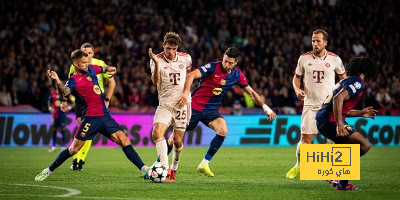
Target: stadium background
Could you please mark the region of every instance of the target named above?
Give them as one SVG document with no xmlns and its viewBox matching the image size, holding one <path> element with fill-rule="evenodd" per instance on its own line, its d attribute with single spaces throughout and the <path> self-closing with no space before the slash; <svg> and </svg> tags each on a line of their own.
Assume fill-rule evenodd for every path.
<svg viewBox="0 0 400 200">
<path fill-rule="evenodd" d="M 270 0 L 249 1 L 187 0 L 141 1 L 113 0 L 109 1 L 95 0 L 88 1 L 70 0 L 50 1 L 17 0 L 0 2 L 0 110 L 0 167 L 2 171 L 1 180 L 0 199 L 8 197 L 6 192 L 25 190 L 14 188 L 12 184 L 33 183 L 33 176 L 55 157 L 43 148 L 28 149 L 3 147 L 47 147 L 50 140 L 51 116 L 48 112 L 47 103 L 51 82 L 44 73 L 46 69 L 55 70 L 65 81 L 70 66 L 69 55 L 72 50 L 79 48 L 82 43 L 89 42 L 95 46 L 95 57 L 117 67 L 116 86 L 110 109 L 114 117 L 122 123 L 135 146 L 148 146 L 152 144 L 150 139 L 151 119 L 158 103 L 156 88 L 151 83 L 147 50 L 151 47 L 156 52 L 162 52 L 161 44 L 164 33 L 171 30 L 178 32 L 184 41 L 180 51 L 188 52 L 193 57 L 193 69 L 213 60 L 220 60 L 226 47 L 235 46 L 241 50 L 240 68 L 246 75 L 251 85 L 280 116 L 271 124 L 266 123 L 261 109 L 256 107 L 240 88 L 234 88 L 224 100 L 220 110 L 227 119 L 229 132 L 225 146 L 290 146 L 298 142 L 302 102 L 296 98 L 291 84 L 298 57 L 303 53 L 311 50 L 311 34 L 314 29 L 323 28 L 329 33 L 328 50 L 340 56 L 346 66 L 350 58 L 357 56 L 369 56 L 377 62 L 380 72 L 377 78 L 366 83 L 368 89 L 357 108 L 372 105 L 381 111 L 375 120 L 351 119 L 350 124 L 359 128 L 374 147 L 368 159 L 362 159 L 362 170 L 369 172 L 362 175 L 361 184 L 370 192 L 343 195 L 349 198 L 373 198 L 377 197 L 394 198 L 399 195 L 396 185 L 400 184 L 393 174 L 399 174 L 400 102 L 400 29 L 399 20 L 400 2 L 393 0 L 374 1 L 310 0 Z M 285 173 L 294 162 L 294 148 L 234 148 L 222 147 L 220 156 L 215 160 L 216 170 L 225 179 L 213 179 L 215 191 L 222 195 L 213 198 L 280 198 L 284 195 L 289 198 L 319 198 L 327 194 L 332 198 L 344 196 L 321 189 L 321 184 L 316 182 L 306 182 L 306 186 L 299 186 L 295 181 L 282 181 Z M 200 189 L 209 190 L 205 178 L 193 177 L 191 170 L 207 149 L 199 147 L 185 150 L 182 167 L 181 181 L 189 191 L 200 196 L 179 193 L 182 198 L 205 198 L 217 193 L 200 193 Z M 91 151 L 93 167 L 81 179 L 62 168 L 48 185 L 75 186 L 74 177 L 82 181 L 82 186 L 90 184 L 94 173 L 102 173 L 114 167 L 101 155 L 108 154 L 111 159 L 121 154 L 98 148 Z M 185 134 L 185 146 L 206 146 L 214 133 L 201 124 L 193 134 Z M 114 174 L 106 174 L 108 181 L 115 183 L 114 189 L 131 189 L 131 182 L 120 184 Z M 154 186 L 145 186 L 134 198 L 153 198 Z M 268 170 L 263 181 L 248 175 L 255 169 L 264 169 L 265 165 Z M 148 163 L 156 152 L 149 152 L 148 148 L 137 148 Z M 240 102 L 242 116 L 230 116 L 236 99 Z M 106 189 L 103 195 L 96 190 L 83 195 L 89 198 L 99 196 L 112 198 Z M 44 198 L 54 198 L 54 196 L 41 196 L 43 190 L 28 190 L 31 196 L 20 194 L 19 198 L 30 197 L 35 194 Z M 97 136 L 95 146 L 116 146 Z M 69 113 L 69 133 L 75 129 L 74 114 Z M 132 170 L 127 163 L 117 165 L 119 169 Z M 257 156 L 262 152 L 269 156 L 266 161 Z M 126 193 L 117 193 L 117 197 L 132 197 Z M 366 176 L 376 184 L 367 186 Z M 317 137 L 315 143 L 323 143 L 323 138 Z M 274 196 L 260 196 L 265 191 Z M 164 188 L 173 189 L 175 186 L 168 185 Z M 260 187 L 267 188 L 262 191 L 255 189 Z M 239 162 L 232 155 L 240 156 Z M 239 167 L 227 165 L 233 162 Z M 189 153 L 197 156 L 195 161 Z M 97 179 L 97 184 L 105 180 Z M 105 189 L 99 185 L 98 191 Z M 236 181 L 238 185 L 233 185 L 232 180 Z"/>
</svg>

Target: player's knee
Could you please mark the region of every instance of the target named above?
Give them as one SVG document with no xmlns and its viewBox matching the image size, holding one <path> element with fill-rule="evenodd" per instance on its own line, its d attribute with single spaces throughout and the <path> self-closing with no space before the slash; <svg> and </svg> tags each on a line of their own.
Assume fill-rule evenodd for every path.
<svg viewBox="0 0 400 200">
<path fill-rule="evenodd" d="M 364 154 L 368 152 L 370 148 L 370 146 L 369 142 L 364 142 L 361 146 L 361 147 L 364 152 Z"/>
<path fill-rule="evenodd" d="M 125 136 L 126 137 L 122 137 L 120 140 L 120 144 L 123 148 L 124 147 L 131 144 L 130 139 L 129 138 Z"/>
<path fill-rule="evenodd" d="M 158 140 L 160 138 L 164 137 L 162 132 L 161 132 L 157 130 L 153 130 L 152 133 L 152 137 L 154 141 Z"/>
<path fill-rule="evenodd" d="M 227 129 L 223 128 L 216 130 L 216 134 L 222 136 L 226 137 L 225 136 L 227 135 L 228 131 Z"/>
<path fill-rule="evenodd" d="M 70 146 L 68 149 L 68 150 L 70 154 L 70 155 L 74 155 L 81 149 L 78 147 Z"/>
<path fill-rule="evenodd" d="M 301 142 L 304 144 L 311 144 L 314 138 L 313 139 L 313 134 L 312 136 L 303 134 L 301 137 Z"/>
</svg>

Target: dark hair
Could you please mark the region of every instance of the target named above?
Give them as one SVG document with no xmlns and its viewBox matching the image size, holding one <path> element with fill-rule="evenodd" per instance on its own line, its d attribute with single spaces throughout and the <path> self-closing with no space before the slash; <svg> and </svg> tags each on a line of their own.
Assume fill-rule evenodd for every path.
<svg viewBox="0 0 400 200">
<path fill-rule="evenodd" d="M 353 58 L 349 61 L 347 75 L 350 76 L 358 76 L 362 74 L 364 74 L 365 75 L 364 80 L 367 81 L 376 77 L 379 71 L 377 66 L 372 59 L 365 57 L 355 57 L 357 58 Z"/>
<path fill-rule="evenodd" d="M 74 50 L 71 54 L 71 61 L 74 62 L 74 61 L 83 57 L 87 57 L 89 55 L 82 50 L 80 49 L 76 49 L 78 50 Z"/>
<path fill-rule="evenodd" d="M 239 50 L 235 47 L 229 47 L 225 52 L 224 54 L 228 56 L 229 58 L 233 58 L 237 60 L 238 60 L 238 59 L 240 55 L 240 54 Z"/>
<path fill-rule="evenodd" d="M 93 45 L 89 43 L 85 43 L 81 45 L 81 49 L 85 48 L 89 48 L 94 49 Z"/>
<path fill-rule="evenodd" d="M 167 32 L 164 37 L 164 39 L 163 43 L 167 44 L 167 43 L 169 44 L 176 45 L 180 46 L 182 42 L 181 38 L 180 37 L 177 33 L 173 32 Z"/>
<path fill-rule="evenodd" d="M 328 37 L 329 37 L 327 32 L 325 30 L 321 29 L 315 29 L 317 30 L 313 31 L 314 36 L 316 34 L 320 34 L 320 32 L 323 36 L 323 40 L 328 41 Z"/>
</svg>

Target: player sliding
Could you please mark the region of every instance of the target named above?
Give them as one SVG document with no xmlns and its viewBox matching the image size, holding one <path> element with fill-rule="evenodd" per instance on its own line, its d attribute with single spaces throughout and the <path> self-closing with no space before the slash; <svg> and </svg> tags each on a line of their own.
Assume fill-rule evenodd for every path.
<svg viewBox="0 0 400 200">
<path fill-rule="evenodd" d="M 88 54 L 79 49 L 72 52 L 71 56 L 71 60 L 75 68 L 74 75 L 69 78 L 65 86 L 62 86 L 61 82 L 56 72 L 48 70 L 48 76 L 56 81 L 56 85 L 60 95 L 65 99 L 72 93 L 76 98 L 76 105 L 81 106 L 83 119 L 76 132 L 71 146 L 60 153 L 55 160 L 49 167 L 45 169 L 35 177 L 35 181 L 42 181 L 48 177 L 51 173 L 65 161 L 80 150 L 86 141 L 93 139 L 98 132 L 120 145 L 127 158 L 140 169 L 143 174 L 145 175 L 149 168 L 143 163 L 141 159 L 133 148 L 128 137 L 124 133 L 121 128 L 109 114 L 108 110 L 104 102 L 104 95 L 98 85 L 98 81 L 96 74 L 105 72 L 111 75 L 115 74 L 117 68 L 108 66 L 104 67 L 89 65 L 89 61 Z"/>
<path fill-rule="evenodd" d="M 186 130 L 190 131 L 194 129 L 200 121 L 215 131 L 216 135 L 212 140 L 203 160 L 198 166 L 198 172 L 204 173 L 206 176 L 213 177 L 214 175 L 211 171 L 208 164 L 223 143 L 228 131 L 226 122 L 222 116 L 218 111 L 223 98 L 233 85 L 237 84 L 245 90 L 257 104 L 263 108 L 266 116 L 268 116 L 270 121 L 276 118 L 276 114 L 266 105 L 258 94 L 250 87 L 244 74 L 236 67 L 235 67 L 239 60 L 240 51 L 234 47 L 229 47 L 223 55 L 223 61 L 212 62 L 198 68 L 187 75 L 184 90 L 180 98 L 179 103 L 182 106 L 188 102 L 188 97 L 193 80 L 201 78 L 199 87 L 192 93 L 192 116 Z"/>
<path fill-rule="evenodd" d="M 350 117 L 360 116 L 369 118 L 373 118 L 378 112 L 371 107 L 368 107 L 362 110 L 352 110 L 362 95 L 365 88 L 364 82 L 375 78 L 378 73 L 378 70 L 376 65 L 371 59 L 363 57 L 358 57 L 350 60 L 347 73 L 349 77 L 339 82 L 333 89 L 334 89 L 326 99 L 320 110 L 317 112 L 316 119 L 318 131 L 327 138 L 329 138 L 337 144 L 360 144 L 360 157 L 367 153 L 370 147 L 369 143 L 361 134 L 351 127 L 345 122 L 345 116 L 352 116 Z M 337 190 L 360 190 L 348 182 L 348 180 L 341 180 L 339 183 L 334 185 Z"/>
</svg>

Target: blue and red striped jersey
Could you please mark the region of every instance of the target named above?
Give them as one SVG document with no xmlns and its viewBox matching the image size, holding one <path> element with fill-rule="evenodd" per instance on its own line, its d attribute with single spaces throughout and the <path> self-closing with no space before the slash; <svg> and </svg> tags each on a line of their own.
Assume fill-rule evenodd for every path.
<svg viewBox="0 0 400 200">
<path fill-rule="evenodd" d="M 94 65 L 89 65 L 87 74 L 76 74 L 71 76 L 66 83 L 66 87 L 69 87 L 71 90 L 71 94 L 76 97 L 76 106 L 80 106 L 82 112 L 82 116 L 86 117 L 87 116 L 102 116 L 109 115 L 108 109 L 106 107 L 104 103 L 104 95 L 101 90 L 99 86 L 98 81 L 96 74 L 102 73 L 102 68 L 98 66 Z"/>
<path fill-rule="evenodd" d="M 347 90 L 347 91 L 349 95 L 349 99 L 344 101 L 343 103 L 342 110 L 342 114 L 343 122 L 347 113 L 354 108 L 358 101 L 361 97 L 365 88 L 365 85 L 361 78 L 357 76 L 351 76 L 349 77 L 344 79 L 337 83 L 333 89 L 333 91 L 329 94 L 321 108 L 319 112 L 320 114 L 317 115 L 317 118 L 328 118 L 328 121 L 333 122 L 335 121 L 334 117 L 333 108 L 333 97 L 343 89 Z"/>
<path fill-rule="evenodd" d="M 51 103 L 51 107 L 52 105 L 53 110 L 52 114 L 54 119 L 60 118 L 61 117 L 65 117 L 66 115 L 65 113 L 61 111 L 60 106 L 63 99 L 58 93 L 58 92 L 54 90 L 50 93 L 49 100 Z"/>
<path fill-rule="evenodd" d="M 199 85 L 192 94 L 192 108 L 200 112 L 207 110 L 218 110 L 221 104 L 222 100 L 228 91 L 236 84 L 243 88 L 249 85 L 248 84 L 247 80 L 243 73 L 237 67 L 233 67 L 231 73 L 226 73 L 222 71 L 222 61 L 212 62 L 198 68 L 202 74 L 202 78 L 200 80 Z"/>
</svg>

